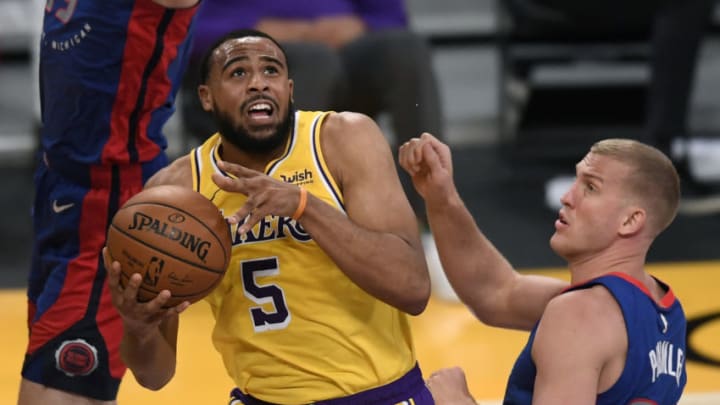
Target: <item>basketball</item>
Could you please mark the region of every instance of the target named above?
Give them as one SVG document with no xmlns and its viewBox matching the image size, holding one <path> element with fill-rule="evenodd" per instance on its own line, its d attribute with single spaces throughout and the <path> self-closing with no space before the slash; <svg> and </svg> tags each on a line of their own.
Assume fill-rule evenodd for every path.
<svg viewBox="0 0 720 405">
<path fill-rule="evenodd" d="M 148 188 L 130 198 L 116 213 L 109 228 L 106 243 L 110 257 L 121 264 L 120 284 L 124 287 L 132 274 L 140 273 L 143 279 L 138 292 L 138 301 L 144 302 L 153 299 L 161 290 L 168 289 L 172 295 L 164 307 L 176 306 L 184 301 L 195 302 L 208 295 L 224 276 L 231 255 L 231 240 L 229 226 L 216 206 L 200 193 L 184 187 L 165 185 Z"/>
</svg>

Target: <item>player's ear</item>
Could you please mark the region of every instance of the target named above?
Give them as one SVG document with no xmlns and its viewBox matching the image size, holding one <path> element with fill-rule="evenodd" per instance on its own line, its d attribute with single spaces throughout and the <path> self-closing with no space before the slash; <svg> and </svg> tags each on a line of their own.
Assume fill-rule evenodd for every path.
<svg viewBox="0 0 720 405">
<path fill-rule="evenodd" d="M 294 104 L 294 96 L 293 98 L 294 90 L 294 81 L 291 79 L 290 78 L 288 82 L 290 99 Z"/>
<path fill-rule="evenodd" d="M 639 207 L 629 207 L 627 214 L 624 219 L 620 227 L 619 232 L 621 236 L 630 236 L 637 233 L 643 229 L 646 223 L 647 219 L 645 210 Z"/>
<path fill-rule="evenodd" d="M 211 92 L 207 85 L 202 84 L 198 86 L 198 96 L 200 100 L 203 110 L 208 112 L 212 111 L 212 105 L 213 107 Z"/>
</svg>

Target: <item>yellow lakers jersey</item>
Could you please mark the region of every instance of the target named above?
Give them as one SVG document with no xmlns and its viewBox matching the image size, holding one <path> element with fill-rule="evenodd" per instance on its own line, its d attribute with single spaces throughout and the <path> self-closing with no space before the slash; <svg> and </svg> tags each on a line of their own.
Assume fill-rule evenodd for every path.
<svg viewBox="0 0 720 405">
<path fill-rule="evenodd" d="M 216 322 L 212 338 L 230 375 L 241 390 L 262 400 L 278 403 L 305 403 L 348 395 L 386 384 L 400 377 L 413 367 L 415 360 L 407 314 L 371 296 L 352 282 L 313 240 L 300 224 L 288 217 L 267 216 L 247 234 L 237 234 L 237 225 L 232 227 L 233 245 L 231 262 L 222 282 L 208 297 Z M 328 112 L 297 111 L 294 126 L 283 156 L 266 164 L 265 173 L 279 180 L 303 186 L 316 197 L 344 212 L 343 196 L 328 168 L 321 148 L 320 129 Z M 246 200 L 245 195 L 220 191 L 211 178 L 212 173 L 218 172 L 220 137 L 216 134 L 191 152 L 194 188 L 211 199 L 227 216 L 235 212 Z"/>
</svg>

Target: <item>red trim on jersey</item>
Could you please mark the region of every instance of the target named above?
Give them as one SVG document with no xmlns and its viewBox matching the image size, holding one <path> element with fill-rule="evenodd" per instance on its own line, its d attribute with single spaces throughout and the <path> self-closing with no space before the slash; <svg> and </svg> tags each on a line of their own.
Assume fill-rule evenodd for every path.
<svg viewBox="0 0 720 405">
<path fill-rule="evenodd" d="M 644 293 L 649 296 L 652 296 L 650 292 L 646 286 L 643 283 L 629 275 L 625 273 L 617 272 L 612 272 L 607 275 L 612 275 L 621 278 L 630 283 L 634 285 Z"/>
<path fill-rule="evenodd" d="M 658 304 L 664 308 L 669 308 L 675 301 L 675 297 L 673 292 L 669 287 L 668 290 L 664 297 L 662 298 Z"/>
<path fill-rule="evenodd" d="M 655 301 L 654 297 L 652 295 L 647 287 L 640 281 L 625 273 L 617 272 L 611 272 L 603 276 L 611 275 L 621 278 L 637 287 L 652 300 Z M 669 287 L 666 293 L 660 300 L 657 304 L 664 308 L 669 308 L 675 301 L 675 297 L 673 291 Z M 589 281 L 570 286 L 563 290 L 564 292 L 573 288 L 578 285 L 582 285 L 592 281 L 593 280 L 589 280 Z"/>
<path fill-rule="evenodd" d="M 659 404 L 655 401 L 650 399 L 644 398 L 635 398 L 629 402 L 629 405 L 657 405 Z"/>
<path fill-rule="evenodd" d="M 643 283 L 629 275 L 625 273 L 615 272 L 610 273 L 610 274 L 621 278 L 633 284 L 647 295 L 651 300 L 655 301 L 654 297 L 648 289 Z M 673 291 L 668 287 L 666 294 L 657 302 L 660 307 L 666 308 L 670 307 L 675 301 L 675 297 Z"/>
</svg>

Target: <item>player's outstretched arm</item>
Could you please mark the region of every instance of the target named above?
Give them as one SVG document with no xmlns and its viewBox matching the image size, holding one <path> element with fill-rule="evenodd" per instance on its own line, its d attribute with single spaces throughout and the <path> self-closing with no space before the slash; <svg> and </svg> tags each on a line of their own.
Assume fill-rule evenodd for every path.
<svg viewBox="0 0 720 405">
<path fill-rule="evenodd" d="M 547 302 L 568 284 L 562 281 L 545 277 L 520 275 L 479 229 L 473 217 L 462 200 L 455 186 L 450 148 L 430 134 L 426 133 L 403 144 L 399 152 L 400 165 L 412 176 L 414 186 L 425 200 L 428 219 L 437 247 L 443 268 L 451 284 L 461 300 L 471 309 L 480 320 L 488 325 L 530 330 L 540 317 Z"/>
<path fill-rule="evenodd" d="M 123 336 L 120 350 L 122 358 L 141 386 L 153 390 L 158 390 L 168 383 L 175 373 L 176 361 L 176 347 L 179 322 L 178 314 L 184 311 L 189 305 L 188 301 L 169 309 L 162 308 L 170 297 L 169 291 L 165 290 L 159 293 L 157 297 L 151 301 L 144 303 L 137 302 L 137 292 L 142 280 L 140 274 L 134 274 L 123 288 L 120 282 L 121 264 L 111 259 L 106 247 L 103 252 L 108 281 L 108 288 L 111 294 L 113 303 L 123 320 Z"/>
</svg>

